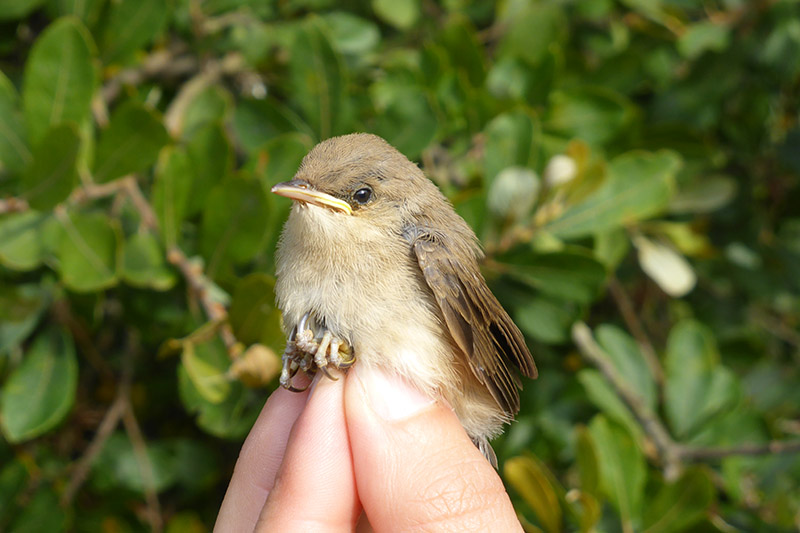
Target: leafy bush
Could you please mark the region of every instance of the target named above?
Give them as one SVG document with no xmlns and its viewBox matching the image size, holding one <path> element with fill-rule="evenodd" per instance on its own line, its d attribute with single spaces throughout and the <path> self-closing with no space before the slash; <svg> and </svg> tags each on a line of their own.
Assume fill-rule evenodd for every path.
<svg viewBox="0 0 800 533">
<path fill-rule="evenodd" d="M 0 2 L 0 476 L 0 529 L 13 531 L 122 530 L 202 531 L 212 524 L 241 442 L 276 380 L 283 341 L 273 300 L 273 251 L 289 202 L 267 193 L 273 184 L 291 177 L 303 155 L 320 139 L 353 131 L 377 132 L 422 165 L 480 236 L 488 253 L 484 273 L 526 335 L 542 372 L 539 381 L 526 383 L 519 419 L 495 445 L 510 492 L 529 531 L 773 531 L 800 528 L 799 390 L 800 324 L 800 105 L 800 4 L 794 1 L 516 0 L 494 3 L 475 0 L 374 0 L 370 2 L 217 0 L 19 0 Z"/>
</svg>

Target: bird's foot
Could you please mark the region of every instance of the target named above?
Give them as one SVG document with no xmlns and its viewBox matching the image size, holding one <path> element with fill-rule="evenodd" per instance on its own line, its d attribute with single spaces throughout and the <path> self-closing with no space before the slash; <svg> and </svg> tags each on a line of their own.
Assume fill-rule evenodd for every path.
<svg viewBox="0 0 800 533">
<path fill-rule="evenodd" d="M 299 389 L 292 385 L 292 380 L 299 370 L 310 376 L 318 369 L 331 379 L 338 379 L 329 372 L 329 365 L 339 369 L 348 369 L 356 360 L 351 346 L 344 340 L 333 335 L 326 327 L 317 325 L 310 313 L 306 313 L 290 335 L 283 357 L 283 367 L 280 380 L 282 386 L 288 390 L 297 391 L 304 391 L 307 387 Z"/>
</svg>

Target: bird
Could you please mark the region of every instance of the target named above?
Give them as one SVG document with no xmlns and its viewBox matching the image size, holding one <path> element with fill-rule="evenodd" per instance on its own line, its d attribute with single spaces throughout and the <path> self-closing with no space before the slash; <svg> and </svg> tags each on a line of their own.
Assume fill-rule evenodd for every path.
<svg viewBox="0 0 800 533">
<path fill-rule="evenodd" d="M 355 133 L 322 140 L 304 157 L 293 179 L 272 186 L 271 192 L 294 200 L 276 249 L 276 301 L 287 337 L 280 382 L 287 389 L 300 390 L 292 384 L 299 371 L 310 375 L 319 371 L 336 380 L 331 368 L 344 371 L 354 364 L 377 367 L 398 374 L 430 397 L 445 399 L 476 446 L 496 468 L 497 458 L 489 443 L 520 409 L 521 376 L 537 378 L 537 368 L 521 332 L 490 290 L 479 268 L 484 256 L 476 235 L 434 183 L 413 162 L 378 135 Z"/>
</svg>

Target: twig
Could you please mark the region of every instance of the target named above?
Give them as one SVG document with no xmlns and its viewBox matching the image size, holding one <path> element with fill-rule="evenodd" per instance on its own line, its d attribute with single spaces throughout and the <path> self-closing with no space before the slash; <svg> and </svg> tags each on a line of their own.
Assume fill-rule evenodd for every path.
<svg viewBox="0 0 800 533">
<path fill-rule="evenodd" d="M 200 72 L 195 75 L 181 86 L 180 90 L 167 109 L 164 115 L 164 125 L 173 138 L 179 138 L 183 128 L 183 122 L 188 106 L 200 92 L 217 81 L 225 74 L 232 74 L 242 71 L 245 61 L 241 54 L 231 52 L 220 60 L 211 60 L 207 61 Z"/>
<path fill-rule="evenodd" d="M 800 452 L 800 441 L 796 440 L 788 441 L 772 441 L 762 444 L 748 444 L 736 446 L 724 447 L 707 447 L 685 446 L 679 445 L 679 455 L 684 459 L 688 461 L 699 462 L 725 458 L 731 456 L 756 456 L 777 454 L 796 453 Z"/>
<path fill-rule="evenodd" d="M 796 349 L 800 348 L 800 333 L 795 329 L 785 324 L 772 316 L 765 311 L 755 308 L 750 311 L 749 315 L 751 319 L 770 333 L 779 339 L 791 345 Z"/>
<path fill-rule="evenodd" d="M 103 184 L 88 183 L 72 192 L 66 202 L 70 204 L 78 204 L 93 200 L 114 196 L 120 198 L 126 195 L 140 215 L 142 224 L 148 229 L 154 231 L 158 229 L 158 218 L 142 192 L 134 175 L 129 175 Z"/>
<path fill-rule="evenodd" d="M 126 411 L 130 409 L 130 389 L 133 377 L 133 349 L 128 349 L 123 352 L 122 358 L 121 373 L 115 398 L 102 420 L 91 442 L 84 453 L 75 466 L 61 499 L 62 505 L 67 506 L 73 501 L 75 495 L 85 481 L 94 462 L 112 433 L 119 423 Z"/>
<path fill-rule="evenodd" d="M 681 444 L 675 441 L 657 414 L 650 410 L 639 395 L 629 387 L 618 373 L 607 355 L 594 339 L 590 329 L 584 322 L 576 322 L 572 329 L 572 338 L 586 359 L 595 364 L 640 423 L 645 433 L 655 444 L 664 467 L 665 479 L 675 479 L 679 473 L 683 462 L 700 462 L 741 455 L 757 456 L 781 453 L 800 453 L 800 441 L 773 441 L 762 444 L 748 444 L 720 447 L 707 447 Z"/>
<path fill-rule="evenodd" d="M 0 199 L 0 215 L 8 213 L 11 213 L 27 211 L 29 209 L 29 205 L 26 200 L 21 198 L 10 197 L 5 199 Z"/>
<path fill-rule="evenodd" d="M 669 479 L 675 478 L 680 470 L 679 448 L 670 435 L 667 429 L 655 413 L 650 410 L 639 395 L 629 388 L 603 350 L 596 342 L 589 327 L 584 322 L 576 322 L 572 329 L 572 338 L 584 356 L 598 368 L 614 388 L 619 396 L 623 399 L 642 426 L 646 434 L 654 443 L 664 464 L 665 476 Z"/>
<path fill-rule="evenodd" d="M 200 302 L 206 314 L 211 321 L 220 322 L 219 333 L 231 357 L 234 358 L 238 356 L 241 349 L 227 320 L 227 310 L 223 304 L 214 300 L 209 290 L 212 282 L 207 278 L 199 266 L 188 259 L 184 253 L 175 245 L 168 250 L 167 257 L 168 261 L 180 270 L 190 289 Z"/>
<path fill-rule="evenodd" d="M 85 481 L 94 462 L 112 433 L 119 423 L 123 414 L 127 409 L 127 393 L 123 393 L 121 385 L 114 400 L 106 412 L 91 442 L 75 466 L 61 499 L 61 504 L 68 507 L 73 500 L 75 495 Z"/>
<path fill-rule="evenodd" d="M 122 421 L 131 442 L 133 449 L 142 477 L 143 487 L 147 509 L 147 519 L 150 525 L 151 531 L 158 533 L 163 530 L 163 521 L 155 483 L 155 478 L 152 464 L 148 455 L 146 443 L 130 402 L 126 402 L 126 408 L 123 413 Z"/>
<path fill-rule="evenodd" d="M 120 71 L 105 83 L 100 93 L 103 101 L 107 105 L 115 100 L 125 85 L 138 85 L 148 79 L 159 76 L 174 78 L 187 75 L 195 71 L 199 65 L 196 58 L 188 54 L 184 55 L 187 49 L 186 45 L 182 43 L 176 43 L 166 49 L 156 51 L 145 58 L 140 65 Z"/>
<path fill-rule="evenodd" d="M 637 341 L 647 364 L 653 377 L 659 386 L 663 386 L 664 378 L 664 372 L 655 350 L 635 310 L 631 300 L 627 293 L 622 286 L 616 276 L 611 275 L 608 286 L 611 295 L 620 311 L 621 315 L 629 330 Z"/>
<path fill-rule="evenodd" d="M 158 220 L 157 216 L 142 192 L 134 175 L 123 178 L 125 190 L 132 203 L 139 213 L 143 224 L 148 229 L 154 231 L 158 230 Z"/>
</svg>

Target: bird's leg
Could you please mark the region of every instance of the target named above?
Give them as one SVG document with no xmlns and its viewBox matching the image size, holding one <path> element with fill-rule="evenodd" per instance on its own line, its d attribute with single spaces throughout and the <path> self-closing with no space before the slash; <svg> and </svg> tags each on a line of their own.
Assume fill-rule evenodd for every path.
<svg viewBox="0 0 800 533">
<path fill-rule="evenodd" d="M 313 375 L 315 370 L 313 367 L 313 358 L 307 353 L 299 349 L 296 342 L 296 335 L 297 329 L 295 326 L 292 330 L 288 338 L 286 347 L 282 357 L 282 368 L 280 378 L 280 383 L 283 388 L 295 392 L 302 392 L 306 390 L 311 383 L 301 388 L 295 387 L 292 383 L 294 377 L 300 369 L 307 375 Z"/>
<path fill-rule="evenodd" d="M 309 365 L 313 362 L 312 371 L 319 368 L 328 378 L 337 379 L 328 372 L 328 365 L 341 369 L 345 369 L 352 365 L 355 359 L 352 349 L 346 341 L 333 335 L 324 325 L 318 325 L 309 312 L 305 314 L 296 327 L 294 342 L 296 349 L 304 354 L 301 364 L 301 370 L 308 371 L 303 364 Z"/>
</svg>

